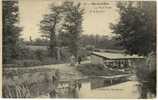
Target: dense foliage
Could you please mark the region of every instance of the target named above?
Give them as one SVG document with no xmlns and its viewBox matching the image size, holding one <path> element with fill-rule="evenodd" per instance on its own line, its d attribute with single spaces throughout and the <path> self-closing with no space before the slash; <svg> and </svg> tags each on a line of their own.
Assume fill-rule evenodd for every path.
<svg viewBox="0 0 158 100">
<path fill-rule="evenodd" d="M 42 31 L 44 35 L 43 36 L 47 37 L 49 40 L 49 44 L 50 56 L 55 57 L 57 56 L 56 53 L 55 47 L 58 46 L 60 46 L 64 44 L 64 46 L 68 46 L 71 53 L 76 56 L 77 55 L 78 43 L 80 34 L 82 31 L 81 25 L 82 21 L 82 17 L 83 11 L 80 7 L 80 4 L 75 5 L 73 2 L 64 2 L 61 6 L 57 6 L 51 5 L 50 12 L 49 14 L 45 15 L 43 19 L 40 24 L 41 30 Z"/>
<path fill-rule="evenodd" d="M 117 45 L 118 42 L 115 37 L 102 36 L 98 35 L 90 35 L 82 34 L 81 37 L 80 42 L 81 46 L 88 48 L 92 48 L 107 49 L 116 49 L 119 50 L 117 49 L 121 50 L 122 49 L 121 46 Z"/>
<path fill-rule="evenodd" d="M 71 53 L 75 56 L 77 56 L 78 51 L 79 39 L 80 35 L 82 31 L 82 21 L 83 9 L 80 8 L 80 3 L 76 5 L 73 4 L 73 2 L 65 2 L 63 5 L 63 10 L 65 18 L 64 19 L 64 24 L 62 26 L 61 34 L 65 34 L 68 39 L 68 46 Z"/>
<path fill-rule="evenodd" d="M 61 8 L 60 10 L 60 8 L 53 5 L 52 5 L 50 10 L 52 11 L 48 14 L 46 15 L 45 15 L 43 19 L 40 23 L 40 28 L 44 35 L 43 36 L 48 38 L 50 42 L 49 43 L 49 52 L 51 57 L 55 57 L 57 56 L 56 53 L 55 47 L 57 46 L 56 41 L 57 26 L 57 24 L 58 24 L 60 20 L 60 16 L 59 16 Z"/>
<path fill-rule="evenodd" d="M 153 50 L 155 50 L 156 45 L 156 3 L 154 2 L 144 2 L 140 1 L 142 2 L 119 2 L 118 5 L 120 15 L 120 19 L 118 23 L 114 25 L 111 26 L 113 33 L 117 34 L 120 41 L 120 45 L 124 47 L 126 49 L 127 53 L 132 54 L 146 55 Z"/>
<path fill-rule="evenodd" d="M 3 63 L 10 63 L 11 61 L 12 60 L 17 58 L 18 56 L 18 42 L 21 29 L 18 25 L 18 17 L 19 19 L 18 14 L 19 16 L 18 11 L 18 2 L 16 1 L 3 1 L 2 4 L 2 15 L 3 27 L 2 31 L 3 39 Z"/>
</svg>

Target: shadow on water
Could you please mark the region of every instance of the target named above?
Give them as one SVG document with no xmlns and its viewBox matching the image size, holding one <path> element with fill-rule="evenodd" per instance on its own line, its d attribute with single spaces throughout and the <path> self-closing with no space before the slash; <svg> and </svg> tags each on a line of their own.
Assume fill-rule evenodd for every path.
<svg viewBox="0 0 158 100">
<path fill-rule="evenodd" d="M 102 78 L 94 77 L 92 78 L 82 79 L 70 81 L 60 82 L 57 89 L 57 93 L 59 98 L 79 98 L 79 94 L 81 91 L 81 89 L 83 93 L 83 90 L 92 91 L 99 88 L 104 87 L 106 87 L 114 85 L 128 81 L 128 79 L 126 78 L 112 80 L 112 81 L 108 79 Z M 85 92 L 86 94 L 86 91 Z"/>
</svg>

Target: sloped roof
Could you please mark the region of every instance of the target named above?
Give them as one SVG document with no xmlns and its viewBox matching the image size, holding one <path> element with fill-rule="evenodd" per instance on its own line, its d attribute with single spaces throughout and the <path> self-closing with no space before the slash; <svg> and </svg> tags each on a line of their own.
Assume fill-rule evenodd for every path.
<svg viewBox="0 0 158 100">
<path fill-rule="evenodd" d="M 102 52 L 92 52 L 92 54 L 97 56 L 109 59 L 139 59 L 137 58 L 141 59 L 139 58 L 145 58 L 143 56 L 133 55 L 129 55 L 122 53 L 116 53 Z"/>
</svg>

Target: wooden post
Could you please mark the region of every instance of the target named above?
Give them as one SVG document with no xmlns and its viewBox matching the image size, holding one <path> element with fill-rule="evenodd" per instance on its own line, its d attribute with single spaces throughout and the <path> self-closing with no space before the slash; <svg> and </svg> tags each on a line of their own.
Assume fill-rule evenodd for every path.
<svg viewBox="0 0 158 100">
<path fill-rule="evenodd" d="M 111 86 L 113 82 L 111 78 L 110 81 Z"/>
<path fill-rule="evenodd" d="M 61 53 L 60 55 L 61 51 L 60 47 L 57 47 L 57 60 L 60 61 L 61 61 Z"/>
</svg>

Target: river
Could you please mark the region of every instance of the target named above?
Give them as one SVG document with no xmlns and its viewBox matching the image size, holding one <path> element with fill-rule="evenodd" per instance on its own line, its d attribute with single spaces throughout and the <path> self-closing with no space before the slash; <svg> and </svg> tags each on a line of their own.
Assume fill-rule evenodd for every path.
<svg viewBox="0 0 158 100">
<path fill-rule="evenodd" d="M 94 80 L 84 79 L 85 80 L 78 81 L 76 81 L 81 83 L 81 87 L 80 88 L 78 87 L 74 89 L 74 88 L 70 86 L 73 86 L 73 81 L 69 82 L 63 82 L 59 83 L 57 90 L 57 98 L 110 98 L 114 99 L 118 98 L 122 99 L 124 98 L 133 99 L 137 99 L 141 96 L 140 95 L 137 85 L 138 83 L 137 81 L 129 80 L 125 81 L 115 84 L 113 84 L 106 86 L 106 84 L 102 85 L 103 81 Z M 49 95 L 42 96 L 39 98 L 49 98 Z"/>
</svg>

